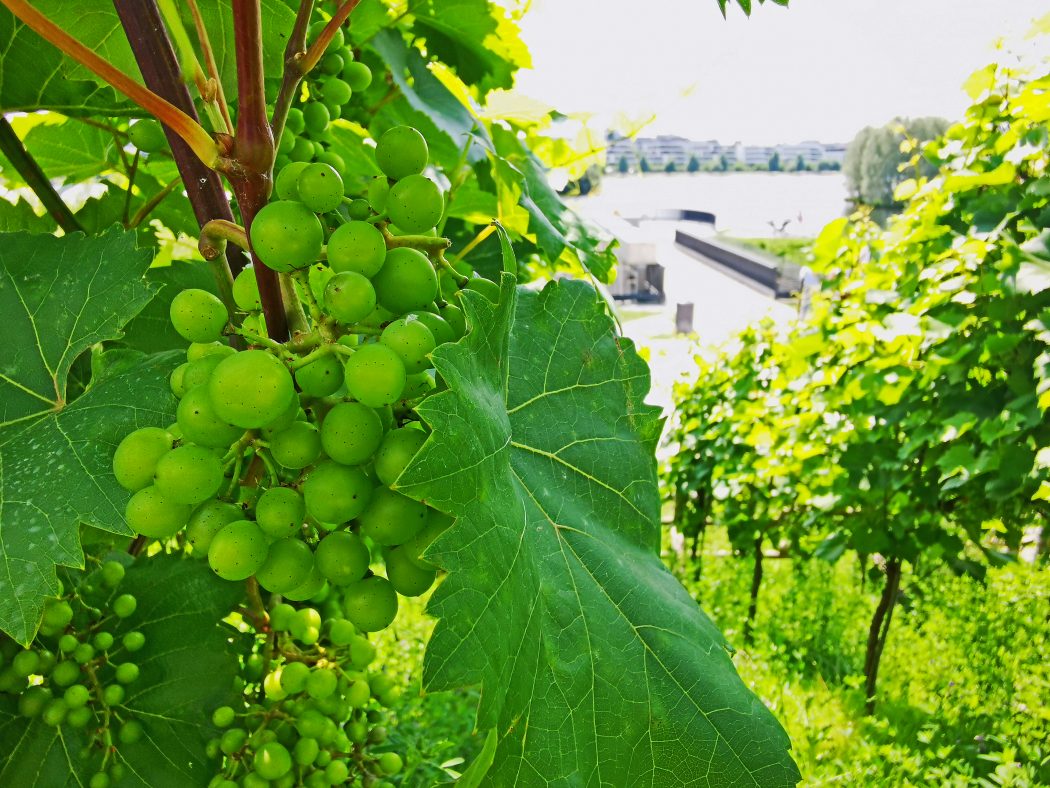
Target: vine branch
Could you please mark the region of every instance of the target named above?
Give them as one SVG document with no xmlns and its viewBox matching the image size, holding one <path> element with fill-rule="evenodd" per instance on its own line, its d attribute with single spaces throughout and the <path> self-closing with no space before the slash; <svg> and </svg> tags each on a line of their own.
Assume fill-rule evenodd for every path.
<svg viewBox="0 0 1050 788">
<path fill-rule="evenodd" d="M 285 50 L 282 81 L 275 104 L 271 124 L 272 133 L 276 144 L 281 138 L 290 108 L 297 92 L 303 76 L 299 61 L 305 55 L 306 37 L 314 5 L 314 0 L 301 0 L 292 31 Z"/>
<path fill-rule="evenodd" d="M 299 62 L 301 76 L 309 73 L 321 58 L 340 27 L 360 2 L 360 0 L 348 0 L 340 6 Z"/>
<path fill-rule="evenodd" d="M 64 202 L 42 170 L 26 149 L 6 118 L 0 114 L 0 150 L 37 196 L 48 212 L 65 232 L 68 233 L 83 230 L 70 209 Z"/>
</svg>

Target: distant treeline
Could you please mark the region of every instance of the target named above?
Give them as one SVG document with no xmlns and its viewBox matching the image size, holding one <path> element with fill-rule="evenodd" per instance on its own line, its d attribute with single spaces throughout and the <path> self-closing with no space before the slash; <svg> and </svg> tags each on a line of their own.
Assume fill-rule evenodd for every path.
<svg viewBox="0 0 1050 788">
<path fill-rule="evenodd" d="M 717 159 L 703 162 L 693 155 L 683 168 L 672 160 L 660 166 L 653 166 L 644 156 L 639 159 L 637 168 L 632 167 L 630 162 L 626 156 L 622 157 L 615 164 L 615 169 L 619 174 L 661 172 L 667 173 L 684 172 L 688 173 L 733 172 L 813 172 L 840 171 L 843 165 L 836 161 L 822 161 L 818 163 L 808 163 L 800 154 L 795 161 L 783 161 L 778 153 L 774 152 L 768 161 L 750 164 L 737 161 L 731 161 L 724 154 Z"/>
</svg>

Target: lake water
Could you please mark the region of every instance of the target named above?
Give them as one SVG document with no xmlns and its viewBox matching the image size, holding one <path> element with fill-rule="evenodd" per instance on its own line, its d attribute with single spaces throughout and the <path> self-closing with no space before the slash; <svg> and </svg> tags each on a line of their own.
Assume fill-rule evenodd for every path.
<svg viewBox="0 0 1050 788">
<path fill-rule="evenodd" d="M 843 215 L 847 210 L 845 177 L 840 173 L 784 173 L 748 172 L 744 173 L 651 174 L 622 176 L 608 175 L 603 178 L 599 193 L 574 200 L 575 207 L 583 214 L 597 218 L 611 213 L 628 217 L 641 215 L 659 209 L 694 209 L 716 214 L 718 231 L 740 237 L 772 236 L 786 222 L 783 233 L 793 236 L 815 236 L 825 224 Z"/>
</svg>

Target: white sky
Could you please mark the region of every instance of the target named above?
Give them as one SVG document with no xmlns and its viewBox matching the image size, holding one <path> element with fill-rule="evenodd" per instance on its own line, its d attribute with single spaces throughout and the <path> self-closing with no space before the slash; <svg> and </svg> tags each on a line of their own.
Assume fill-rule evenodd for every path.
<svg viewBox="0 0 1050 788">
<path fill-rule="evenodd" d="M 594 113 L 594 126 L 601 130 L 621 112 L 634 120 L 656 113 L 658 119 L 641 134 L 676 133 L 696 139 L 718 138 L 723 142 L 772 143 L 812 139 L 847 142 L 865 125 L 881 125 L 896 116 L 940 115 L 955 120 L 968 103 L 960 85 L 971 72 L 997 58 L 992 45 L 999 35 L 1020 40 L 1034 18 L 1050 11 L 1048 0 L 792 0 L 788 10 L 769 3 L 755 8 L 749 21 L 734 7 L 725 22 L 713 0 L 535 0 L 521 22 L 523 37 L 532 51 L 534 70 L 519 72 L 517 90 L 568 113 Z"/>
</svg>

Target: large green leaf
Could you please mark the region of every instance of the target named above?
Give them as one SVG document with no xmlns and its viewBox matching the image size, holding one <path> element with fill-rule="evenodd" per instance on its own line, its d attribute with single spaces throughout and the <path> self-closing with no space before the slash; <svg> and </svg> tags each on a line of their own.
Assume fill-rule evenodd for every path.
<svg viewBox="0 0 1050 788">
<path fill-rule="evenodd" d="M 206 784 L 215 770 L 204 750 L 207 738 L 216 733 L 210 721 L 210 711 L 230 700 L 238 663 L 228 644 L 230 633 L 219 621 L 242 596 L 243 586 L 219 580 L 202 562 L 157 554 L 130 567 L 117 593 L 132 593 L 138 600 L 137 611 L 114 630 L 118 641 L 124 632 L 134 629 L 146 635 L 146 646 L 134 656 L 141 672 L 119 711 L 122 717 L 140 721 L 145 734 L 135 745 L 118 745 L 117 760 L 125 765 L 127 775 L 118 785 L 175 788 Z M 97 747 L 84 752 L 85 732 L 66 725 L 54 729 L 38 720 L 29 723 L 8 707 L 0 710 L 0 784 L 28 788 L 51 788 L 86 785 L 86 777 L 97 771 L 100 759 Z"/>
<path fill-rule="evenodd" d="M 79 181 L 95 178 L 114 168 L 119 160 L 116 144 L 111 134 L 99 128 L 74 120 L 58 123 L 44 123 L 36 125 L 26 134 L 23 144 L 49 179 L 64 178 L 70 181 Z"/>
<path fill-rule="evenodd" d="M 604 306 L 590 285 L 576 281 L 552 282 L 539 293 L 515 288 L 506 275 L 499 307 L 469 294 L 466 306 L 472 330 L 462 342 L 437 349 L 433 360 L 450 390 L 430 398 L 418 409 L 435 433 L 397 484 L 404 492 L 458 518 L 427 554 L 450 572 L 432 599 L 431 609 L 440 619 L 427 652 L 425 678 L 431 690 L 481 683 L 478 728 L 496 727 L 501 737 L 497 758 L 483 785 L 792 786 L 799 778 L 784 730 L 737 676 L 720 633 L 658 559 L 659 509 L 654 451 L 661 428 L 657 408 L 644 404 L 650 375 L 629 340 L 616 336 Z"/>
</svg>

